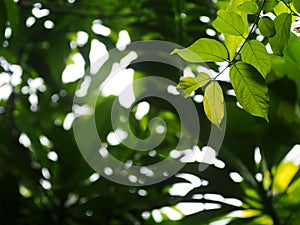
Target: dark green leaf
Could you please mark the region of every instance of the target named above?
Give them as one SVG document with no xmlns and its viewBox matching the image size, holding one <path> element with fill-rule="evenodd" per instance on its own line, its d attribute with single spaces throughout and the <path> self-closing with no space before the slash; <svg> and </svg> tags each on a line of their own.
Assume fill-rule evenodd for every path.
<svg viewBox="0 0 300 225">
<path fill-rule="evenodd" d="M 276 17 L 275 21 L 274 19 L 275 24 L 275 28 L 276 32 L 275 36 L 270 38 L 269 40 L 273 51 L 275 54 L 282 55 L 284 48 L 287 46 L 290 35 L 290 29 L 292 17 L 291 14 L 285 13 L 283 13 Z"/>
<path fill-rule="evenodd" d="M 258 27 L 260 31 L 264 36 L 268 37 L 272 37 L 276 34 L 275 25 L 274 21 L 268 17 L 266 16 L 265 16 L 261 18 L 260 19 L 258 23 Z"/>
<path fill-rule="evenodd" d="M 300 12 L 300 0 L 293 0 L 293 5 L 298 12 Z"/>
<path fill-rule="evenodd" d="M 278 0 L 269 0 L 265 1 L 265 11 L 268 12 L 272 11 L 277 5 L 279 2 Z"/>
</svg>

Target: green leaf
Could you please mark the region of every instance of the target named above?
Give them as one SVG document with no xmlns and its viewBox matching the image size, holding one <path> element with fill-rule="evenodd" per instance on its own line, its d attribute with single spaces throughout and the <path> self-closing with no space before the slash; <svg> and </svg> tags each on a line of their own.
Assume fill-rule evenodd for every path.
<svg viewBox="0 0 300 225">
<path fill-rule="evenodd" d="M 244 36 L 245 38 L 248 34 L 249 33 L 248 28 L 248 18 L 247 20 L 248 15 L 245 13 L 241 11 L 237 10 L 237 7 L 245 1 L 243 0 L 232 0 L 229 2 L 231 3 L 227 5 L 226 10 L 226 11 L 230 12 L 234 12 L 241 16 L 244 26 L 243 30 L 244 30 L 243 36 L 237 36 L 228 34 L 224 34 L 225 42 L 224 40 L 225 45 L 227 48 L 230 56 L 230 60 L 233 60 L 235 56 L 237 49 L 241 43 L 242 43 L 245 41 Z"/>
<path fill-rule="evenodd" d="M 261 18 L 258 23 L 258 27 L 260 31 L 264 36 L 268 37 L 272 37 L 276 34 L 275 25 L 274 21 L 268 17 L 266 16 L 265 16 Z"/>
<path fill-rule="evenodd" d="M 192 92 L 207 84 L 210 80 L 210 76 L 204 73 L 200 73 L 195 77 L 186 77 L 181 80 L 177 86 L 178 89 L 182 89 L 185 98 L 189 97 Z"/>
<path fill-rule="evenodd" d="M 284 48 L 287 46 L 290 35 L 290 29 L 291 25 L 292 17 L 291 15 L 287 13 L 283 13 L 276 17 L 275 21 L 275 26 L 276 32 L 275 36 L 269 39 L 272 49 L 275 54 L 282 55 Z"/>
<path fill-rule="evenodd" d="M 265 12 L 269 12 L 273 10 L 277 5 L 278 4 L 278 0 L 269 0 L 265 2 L 265 8 L 264 6 Z"/>
<path fill-rule="evenodd" d="M 279 1 L 279 2 L 274 9 L 274 11 L 277 16 L 284 13 L 289 13 L 291 12 L 289 8 L 288 9 L 287 5 L 282 2 L 284 1 Z M 285 0 L 286 3 L 288 2 Z"/>
<path fill-rule="evenodd" d="M 224 98 L 222 90 L 220 86 L 217 82 L 212 82 L 206 87 L 204 95 L 204 108 L 207 118 L 214 124 L 219 127 L 221 123 L 224 116 Z"/>
<path fill-rule="evenodd" d="M 243 62 L 236 62 L 230 69 L 230 78 L 231 82 L 236 94 L 237 99 L 243 108 L 252 115 L 262 117 L 268 121 L 268 114 L 269 102 L 268 89 L 266 85 L 264 80 L 255 68 L 248 64 Z"/>
<path fill-rule="evenodd" d="M 299 12 L 300 12 L 300 0 L 293 0 L 293 5 L 295 9 Z"/>
<path fill-rule="evenodd" d="M 180 50 L 181 49 L 176 49 L 172 52 L 170 53 L 172 54 L 176 53 L 186 61 L 191 62 L 221 62 L 225 61 L 228 57 L 228 52 L 226 48 L 221 42 L 211 39 L 205 38 L 201 38 L 195 42 L 187 48 Z"/>
<path fill-rule="evenodd" d="M 246 1 L 244 2 L 238 6 L 238 8 L 239 10 L 248 14 L 253 14 L 257 13 L 258 9 L 258 7 L 256 3 L 252 1 Z"/>
<path fill-rule="evenodd" d="M 247 41 L 244 45 L 241 51 L 242 60 L 256 68 L 263 76 L 265 79 L 267 74 L 271 71 L 271 60 L 270 56 L 266 50 L 264 45 L 260 42 L 256 40 L 250 40 L 252 41 Z"/>
<path fill-rule="evenodd" d="M 240 15 L 234 12 L 230 12 L 222 10 L 220 10 L 217 12 L 217 16 L 216 20 L 214 20 L 212 24 L 215 28 L 215 29 L 221 33 L 229 34 L 237 36 L 243 36 L 244 30 L 244 23 Z"/>
<path fill-rule="evenodd" d="M 290 37 L 288 44 L 288 45 L 284 51 L 284 55 L 285 57 L 287 56 L 293 59 L 296 63 L 300 65 L 300 45 L 299 38 L 294 34 L 293 33 Z"/>
</svg>

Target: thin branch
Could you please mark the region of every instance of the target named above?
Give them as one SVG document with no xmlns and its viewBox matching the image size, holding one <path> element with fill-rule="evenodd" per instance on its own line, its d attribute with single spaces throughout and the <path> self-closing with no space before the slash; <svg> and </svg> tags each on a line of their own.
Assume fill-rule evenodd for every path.
<svg viewBox="0 0 300 225">
<path fill-rule="evenodd" d="M 295 12 L 293 10 L 288 3 L 287 3 L 283 0 L 281 0 L 290 11 L 291 11 L 292 15 L 297 16 L 299 15 Z"/>
<path fill-rule="evenodd" d="M 229 68 L 240 53 L 246 42 L 250 39 L 250 35 L 254 32 L 256 26 L 259 20 L 261 12 L 263 11 L 264 6 L 266 2 L 266 0 L 263 0 L 263 2 L 259 11 L 255 20 L 255 21 L 250 30 L 249 33 L 246 38 L 242 36 L 245 39 L 238 51 L 236 53 L 234 57 L 233 58 L 225 68 L 218 74 L 213 78 L 213 80 L 217 80 L 215 79 L 220 76 L 227 68 Z"/>
</svg>

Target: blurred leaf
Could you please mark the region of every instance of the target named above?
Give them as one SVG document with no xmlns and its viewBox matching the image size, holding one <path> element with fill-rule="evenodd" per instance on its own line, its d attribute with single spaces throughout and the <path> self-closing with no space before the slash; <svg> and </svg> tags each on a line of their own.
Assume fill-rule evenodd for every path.
<svg viewBox="0 0 300 225">
<path fill-rule="evenodd" d="M 297 166 L 292 162 L 281 162 L 278 167 L 276 175 L 274 177 L 274 189 L 277 191 L 282 192 L 286 190 L 295 174 L 299 170 L 299 166 Z"/>
</svg>

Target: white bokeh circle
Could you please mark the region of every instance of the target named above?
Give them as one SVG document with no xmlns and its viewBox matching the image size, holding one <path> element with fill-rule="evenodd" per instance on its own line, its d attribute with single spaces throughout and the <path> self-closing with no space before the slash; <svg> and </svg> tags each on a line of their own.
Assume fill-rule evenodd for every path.
<svg viewBox="0 0 300 225">
<path fill-rule="evenodd" d="M 149 185 L 161 182 L 176 174 L 185 164 L 179 159 L 168 157 L 157 163 L 150 165 L 140 166 L 130 165 L 120 161 L 109 153 L 109 146 L 99 137 L 95 121 L 95 109 L 98 97 L 108 76 L 112 76 L 129 65 L 126 63 L 117 68 L 113 66 L 115 62 L 120 62 L 123 57 L 128 54 L 133 52 L 138 56 L 130 64 L 146 62 L 157 62 L 167 64 L 179 69 L 183 71 L 185 63 L 176 56 L 171 56 L 170 52 L 177 48 L 183 48 L 177 44 L 161 41 L 140 41 L 138 42 L 133 42 L 127 46 L 125 50 L 121 51 L 117 49 L 110 50 L 107 55 L 100 58 L 96 63 L 99 68 L 97 72 L 93 74 L 88 70 L 78 86 L 73 102 L 73 109 L 84 108 L 89 110 L 74 111 L 75 117 L 73 124 L 73 131 L 77 145 L 82 155 L 86 161 L 97 173 L 106 178 L 117 183 L 132 186 L 142 186 Z M 114 102 L 111 111 L 111 120 L 106 122 L 111 123 L 114 130 L 125 130 L 127 134 L 126 138 L 122 140 L 122 144 L 133 151 L 148 151 L 158 147 L 165 137 L 165 132 L 154 132 L 157 126 L 168 128 L 166 123 L 159 117 L 152 118 L 148 126 L 151 133 L 150 138 L 142 139 L 136 138 L 131 131 L 129 121 L 124 122 L 129 116 L 130 110 L 135 103 L 147 97 L 154 97 L 163 99 L 172 105 L 175 109 L 180 119 L 181 131 L 177 145 L 175 150 L 192 149 L 197 145 L 200 132 L 200 126 L 198 114 L 194 103 L 190 98 L 185 99 L 180 95 L 173 95 L 166 90 L 170 86 L 176 86 L 176 83 L 169 79 L 157 76 L 149 76 L 134 80 L 132 84 L 124 88 Z M 212 125 L 209 138 L 207 145 L 211 147 L 217 154 L 221 146 L 224 137 L 226 124 L 226 113 L 220 129 Z M 199 166 L 199 170 L 204 170 L 209 164 L 213 160 L 210 155 L 204 155 L 203 159 L 204 163 Z M 134 94 L 134 101 L 130 102 L 130 107 L 122 107 L 119 100 L 132 98 Z M 134 84 L 142 88 L 141 90 L 134 92 Z M 193 150 L 189 156 L 193 158 Z"/>
</svg>

